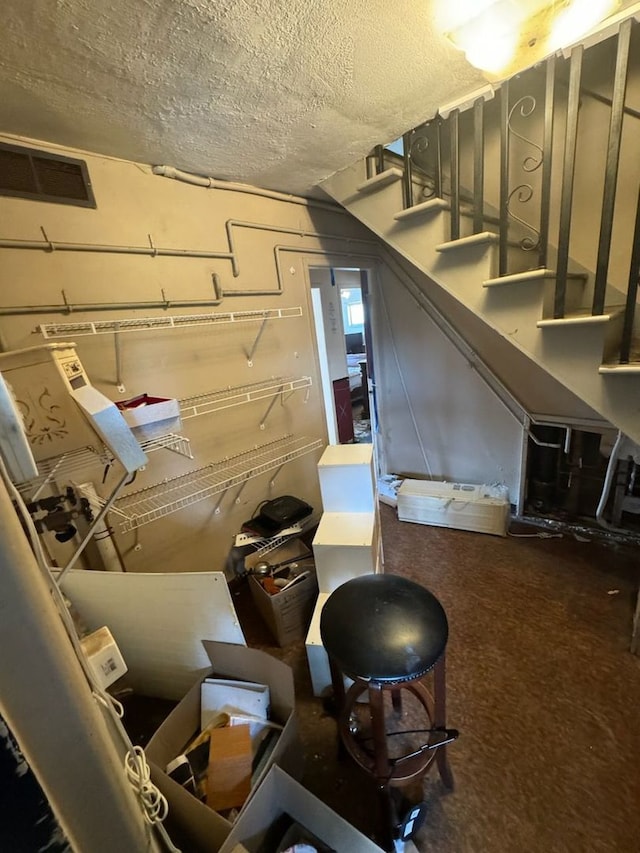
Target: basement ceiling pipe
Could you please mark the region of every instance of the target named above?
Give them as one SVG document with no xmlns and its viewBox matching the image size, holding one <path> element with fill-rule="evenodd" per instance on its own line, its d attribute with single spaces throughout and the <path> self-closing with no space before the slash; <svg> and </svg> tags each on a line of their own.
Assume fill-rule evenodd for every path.
<svg viewBox="0 0 640 853">
<path fill-rule="evenodd" d="M 16 306 L 0 307 L 0 316 L 24 316 L 57 313 L 70 315 L 79 312 L 103 312 L 123 310 L 136 310 L 182 308 L 211 307 L 220 305 L 223 300 L 219 277 L 217 273 L 212 273 L 212 279 L 215 298 L 199 300 L 167 300 L 108 303 L 67 303 L 65 294 L 62 290 L 64 302 L 55 304 L 32 306 Z M 2 348 L 2 339 L 0 335 L 0 351 Z"/>
<path fill-rule="evenodd" d="M 42 250 L 47 252 L 62 251 L 98 253 L 145 255 L 154 257 L 159 256 L 214 259 L 233 259 L 231 252 L 214 252 L 197 250 L 156 247 L 150 242 L 149 246 L 132 246 L 105 244 L 77 243 L 52 241 L 47 237 L 42 240 L 0 239 L 0 248 L 16 249 Z"/>
<path fill-rule="evenodd" d="M 174 167 L 166 165 L 152 166 L 152 174 L 162 176 L 201 187 L 238 192 L 306 206 L 329 210 L 335 213 L 345 213 L 344 209 L 337 205 L 321 201 L 259 188 L 246 184 L 223 181 L 207 176 L 202 176 L 183 171 Z"/>
</svg>

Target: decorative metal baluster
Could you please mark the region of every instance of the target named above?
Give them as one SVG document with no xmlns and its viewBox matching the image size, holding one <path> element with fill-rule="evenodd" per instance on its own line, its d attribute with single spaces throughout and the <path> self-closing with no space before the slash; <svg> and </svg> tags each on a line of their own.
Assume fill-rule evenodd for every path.
<svg viewBox="0 0 640 853">
<path fill-rule="evenodd" d="M 507 274 L 508 250 L 509 163 L 509 81 L 504 81 L 500 90 L 500 207 L 499 216 L 500 220 L 499 243 L 499 276 Z"/>
<path fill-rule="evenodd" d="M 631 259 L 622 338 L 620 353 L 620 363 L 629 363 L 630 359 L 636 303 L 640 276 L 640 192 L 639 190 L 633 239 L 632 255 Z"/>
<path fill-rule="evenodd" d="M 542 174 L 539 239 L 538 248 L 539 268 L 546 268 L 548 261 L 548 248 L 551 190 L 553 137 L 554 116 L 556 57 L 552 55 L 546 62 L 544 129 L 542 159 Z"/>
<path fill-rule="evenodd" d="M 631 30 L 633 19 L 628 19 L 621 24 L 618 36 L 616 63 L 609 131 L 605 178 L 597 261 L 596 267 L 592 314 L 599 315 L 604 313 L 605 298 L 611 246 L 611 242 L 621 142 L 624 104 L 626 95 L 628 64 Z"/>
<path fill-rule="evenodd" d="M 414 203 L 413 186 L 413 182 L 411 148 L 411 140 L 413 135 L 412 131 L 403 134 L 402 138 L 403 144 L 403 157 L 404 165 L 403 188 L 403 203 L 405 209 L 412 207 Z"/>
<path fill-rule="evenodd" d="M 482 233 L 484 225 L 484 98 L 479 98 L 474 102 L 473 113 L 474 147 L 474 170 L 473 229 L 474 234 Z"/>
<path fill-rule="evenodd" d="M 574 172 L 577 138 L 579 101 L 583 54 L 583 46 L 579 45 L 572 50 L 570 60 L 570 73 L 566 120 L 560 211 L 558 250 L 557 275 L 554 302 L 554 319 L 564 318 L 568 267 L 574 178 Z"/>
<path fill-rule="evenodd" d="M 450 168 L 451 190 L 451 207 L 450 214 L 451 230 L 450 239 L 453 241 L 460 238 L 460 195 L 459 172 L 459 109 L 453 109 L 449 117 L 450 141 Z"/>
<path fill-rule="evenodd" d="M 527 174 L 531 174 L 541 167 L 543 160 L 543 148 L 532 140 L 515 130 L 511 123 L 513 115 L 518 111 L 523 118 L 531 116 L 535 111 L 537 104 L 536 99 L 531 95 L 524 95 L 516 101 L 509 111 L 507 121 L 508 143 L 513 135 L 535 150 L 536 154 L 528 153 L 522 160 L 520 164 L 522 170 Z M 532 251 L 538 248 L 540 235 L 536 228 L 511 210 L 511 203 L 514 198 L 521 204 L 529 203 L 535 194 L 532 184 L 524 181 L 509 191 L 507 201 L 507 212 L 509 217 L 515 220 L 535 236 L 526 235 L 520 239 L 519 244 L 524 251 Z"/>
</svg>

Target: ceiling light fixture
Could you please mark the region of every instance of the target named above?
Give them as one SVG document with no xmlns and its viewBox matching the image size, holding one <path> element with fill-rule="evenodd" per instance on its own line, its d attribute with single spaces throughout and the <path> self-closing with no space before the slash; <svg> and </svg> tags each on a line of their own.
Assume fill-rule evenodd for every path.
<svg viewBox="0 0 640 853">
<path fill-rule="evenodd" d="M 487 73 L 488 78 L 501 79 L 535 63 L 554 51 L 574 43 L 600 23 L 619 7 L 630 5 L 623 0 L 550 0 L 487 0 L 483 2 L 439 0 L 441 7 L 439 17 L 441 29 L 455 46 L 463 51 L 471 64 Z"/>
</svg>

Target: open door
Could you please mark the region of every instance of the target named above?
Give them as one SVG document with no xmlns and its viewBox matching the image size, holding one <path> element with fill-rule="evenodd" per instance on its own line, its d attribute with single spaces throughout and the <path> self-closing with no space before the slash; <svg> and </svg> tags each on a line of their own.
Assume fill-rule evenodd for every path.
<svg viewBox="0 0 640 853">
<path fill-rule="evenodd" d="M 328 431 L 331 443 L 368 443 L 372 442 L 371 419 L 372 376 L 371 337 L 365 301 L 369 295 L 367 270 L 355 268 L 343 268 L 313 267 L 309 270 L 313 308 Z"/>
</svg>

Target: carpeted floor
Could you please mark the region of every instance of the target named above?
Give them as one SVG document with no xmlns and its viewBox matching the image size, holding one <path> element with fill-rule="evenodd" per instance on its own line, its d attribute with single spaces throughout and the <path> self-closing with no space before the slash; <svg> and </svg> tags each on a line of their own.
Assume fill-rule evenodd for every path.
<svg viewBox="0 0 640 853">
<path fill-rule="evenodd" d="M 572 538 L 504 538 L 399 522 L 392 507 L 381 506 L 386 570 L 427 586 L 443 603 L 451 625 L 447 659 L 449 725 L 461 730 L 449 753 L 457 784 L 454 793 L 444 793 L 434 768 L 423 785 L 429 808 L 426 822 L 415 840 L 418 850 L 442 853 L 538 853 L 639 853 L 640 841 L 640 659 L 628 653 L 634 603 L 638 585 L 638 549 Z M 337 761 L 335 720 L 325 712 L 322 702 L 312 696 L 303 640 L 281 650 L 275 646 L 242 590 L 236 593 L 236 603 L 248 643 L 267 649 L 293 666 L 306 766 L 303 784 L 366 834 L 375 838 L 377 827 L 375 790 L 365 775 L 348 759 Z M 536 528 L 522 525 L 511 530 L 531 534 Z"/>
</svg>

